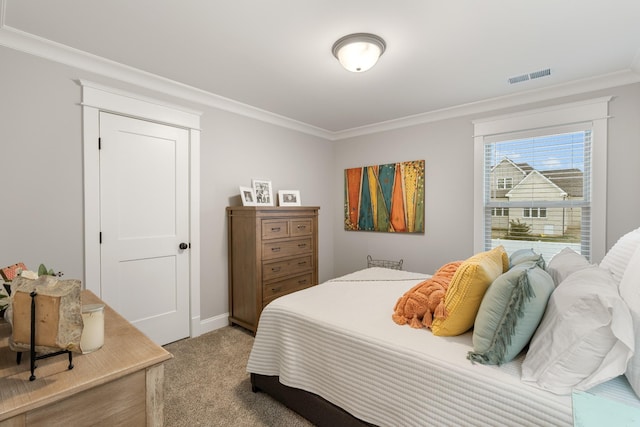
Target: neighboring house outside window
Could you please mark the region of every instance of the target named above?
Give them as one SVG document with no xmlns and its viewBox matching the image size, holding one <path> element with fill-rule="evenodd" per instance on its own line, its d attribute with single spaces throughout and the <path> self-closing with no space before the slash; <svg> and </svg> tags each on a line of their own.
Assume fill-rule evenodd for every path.
<svg viewBox="0 0 640 427">
<path fill-rule="evenodd" d="M 595 262 L 604 255 L 606 219 L 606 154 L 608 97 L 504 116 L 474 121 L 476 169 L 474 208 L 474 248 L 479 251 L 502 245 L 511 253 L 520 248 L 532 248 L 543 255 L 547 263 L 554 254 L 568 246 Z"/>
</svg>

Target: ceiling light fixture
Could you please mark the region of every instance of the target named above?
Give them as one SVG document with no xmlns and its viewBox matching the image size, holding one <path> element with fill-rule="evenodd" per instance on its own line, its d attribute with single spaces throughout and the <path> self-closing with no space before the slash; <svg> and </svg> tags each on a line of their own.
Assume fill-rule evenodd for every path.
<svg viewBox="0 0 640 427">
<path fill-rule="evenodd" d="M 386 44 L 384 40 L 377 35 L 366 33 L 354 33 L 343 37 L 337 40 L 332 47 L 332 52 L 345 69 L 352 72 L 363 72 L 368 70 L 376 64 L 379 58 L 384 52 L 386 48 Z"/>
</svg>

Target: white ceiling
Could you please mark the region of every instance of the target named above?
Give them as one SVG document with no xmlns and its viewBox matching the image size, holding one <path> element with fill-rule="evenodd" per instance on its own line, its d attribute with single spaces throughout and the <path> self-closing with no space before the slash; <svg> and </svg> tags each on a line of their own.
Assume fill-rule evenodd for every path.
<svg viewBox="0 0 640 427">
<path fill-rule="evenodd" d="M 17 34 L 37 36 L 330 132 L 338 132 L 524 92 L 622 73 L 640 77 L 640 0 L 631 0 L 448 0 L 82 0 L 0 0 L 1 26 Z M 352 32 L 372 32 L 384 38 L 388 48 L 376 66 L 363 74 L 344 71 L 330 52 L 335 39 Z M 552 76 L 512 85 L 507 78 L 550 67 Z"/>
</svg>

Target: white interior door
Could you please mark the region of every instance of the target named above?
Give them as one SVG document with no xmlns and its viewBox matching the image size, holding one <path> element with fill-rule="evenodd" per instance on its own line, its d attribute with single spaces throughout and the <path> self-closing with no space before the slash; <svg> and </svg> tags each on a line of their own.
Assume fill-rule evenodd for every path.
<svg viewBox="0 0 640 427">
<path fill-rule="evenodd" d="M 162 345 L 189 336 L 189 155 L 189 134 L 187 130 L 137 119 L 100 112 L 100 156 L 101 298 L 158 344 Z M 185 243 L 188 248 L 180 249 L 181 243 Z"/>
</svg>

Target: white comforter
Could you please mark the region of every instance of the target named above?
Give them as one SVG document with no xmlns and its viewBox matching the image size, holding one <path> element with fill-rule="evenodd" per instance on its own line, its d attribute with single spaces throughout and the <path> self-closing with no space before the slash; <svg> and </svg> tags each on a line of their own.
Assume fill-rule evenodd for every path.
<svg viewBox="0 0 640 427">
<path fill-rule="evenodd" d="M 473 364 L 465 357 L 471 348 L 471 332 L 455 337 L 436 337 L 428 330 L 396 325 L 391 318 L 395 302 L 406 290 L 430 276 L 422 274 L 379 268 L 370 268 L 276 299 L 266 307 L 262 313 L 247 370 L 256 374 L 279 376 L 282 384 L 315 393 L 364 421 L 383 426 L 468 425 L 572 425 L 571 397 L 555 395 L 522 383 L 520 379 L 521 358 L 500 367 Z"/>
</svg>

